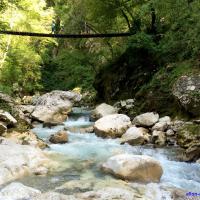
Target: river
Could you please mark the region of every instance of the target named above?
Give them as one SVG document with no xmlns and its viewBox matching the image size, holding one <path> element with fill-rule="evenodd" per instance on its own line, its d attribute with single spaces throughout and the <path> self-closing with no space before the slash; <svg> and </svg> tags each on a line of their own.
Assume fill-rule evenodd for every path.
<svg viewBox="0 0 200 200">
<path fill-rule="evenodd" d="M 189 192 L 200 192 L 200 165 L 195 163 L 178 162 L 177 157 L 179 151 L 179 147 L 159 148 L 154 148 L 151 146 L 131 146 L 127 144 L 121 146 L 118 139 L 103 139 L 98 137 L 93 133 L 79 133 L 79 128 L 92 126 L 94 124 L 90 120 L 90 113 L 87 109 L 75 108 L 67 121 L 61 126 L 57 126 L 53 128 L 43 128 L 42 124 L 33 129 L 33 132 L 39 136 L 42 140 L 48 141 L 50 135 L 55 133 L 59 130 L 63 130 L 64 128 L 72 130 L 69 133 L 69 143 L 65 144 L 49 144 L 50 148 L 45 151 L 52 153 L 52 158 L 59 162 L 61 167 L 46 176 L 32 176 L 26 177 L 21 180 L 20 181 L 26 185 L 45 191 L 53 190 L 66 182 L 73 180 L 89 180 L 93 179 L 100 180 L 111 180 L 116 178 L 103 173 L 100 166 L 105 161 L 111 156 L 120 153 L 129 153 L 139 155 L 149 155 L 159 160 L 163 168 L 164 173 L 158 186 L 161 185 L 179 188 Z M 69 194 L 76 191 L 70 190 L 64 192 Z"/>
</svg>

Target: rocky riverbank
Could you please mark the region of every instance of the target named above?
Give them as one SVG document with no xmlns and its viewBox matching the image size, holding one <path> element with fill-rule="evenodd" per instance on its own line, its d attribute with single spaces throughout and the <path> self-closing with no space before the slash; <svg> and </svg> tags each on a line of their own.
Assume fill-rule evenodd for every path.
<svg viewBox="0 0 200 200">
<path fill-rule="evenodd" d="M 88 125 L 76 126 L 76 121 L 68 122 L 67 120 L 74 103 L 80 101 L 81 97 L 78 93 L 72 92 L 54 91 L 31 100 L 25 105 L 15 105 L 13 99 L 11 105 L 4 97 L 4 100 L 9 106 L 19 110 L 17 116 L 5 109 L 0 111 L 0 125 L 1 129 L 0 148 L 1 153 L 0 160 L 0 199 L 7 200 L 19 200 L 28 199 L 32 200 L 51 199 L 71 199 L 76 200 L 97 199 L 101 200 L 122 199 L 126 200 L 141 199 L 147 200 L 176 199 L 185 199 L 186 190 L 173 189 L 160 182 L 165 171 L 165 167 L 159 159 L 149 155 L 135 154 L 130 151 L 122 150 L 127 145 L 128 149 L 132 147 L 148 148 L 157 149 L 175 147 L 179 146 L 183 148 L 184 154 L 179 155 L 179 160 L 183 161 L 199 163 L 198 159 L 200 158 L 199 147 L 199 120 L 187 121 L 172 119 L 168 116 L 161 116 L 157 113 L 153 112 L 144 113 L 135 117 L 129 116 L 127 110 L 133 107 L 134 100 L 129 99 L 118 103 L 113 106 L 104 103 L 96 107 L 92 112 L 90 117 L 94 123 L 90 122 L 85 123 Z M 79 180 L 71 180 L 48 192 L 44 192 L 24 185 L 20 183 L 14 182 L 1 188 L 2 185 L 15 180 L 19 180 L 23 177 L 32 175 L 39 176 L 47 176 L 52 171 L 56 171 L 61 163 L 57 163 L 58 159 L 53 159 L 49 157 L 49 152 L 41 150 L 46 148 L 56 151 L 60 149 L 68 157 L 68 161 L 64 163 L 63 170 L 67 166 L 70 171 L 75 167 L 80 171 L 86 168 L 94 168 L 106 177 L 112 176 L 114 178 L 105 179 L 98 178 L 91 175 Z M 18 131 L 19 124 L 23 119 L 31 127 L 36 127 L 35 130 Z M 93 132 L 101 138 L 97 146 L 90 146 L 96 141 L 91 141 L 84 144 L 83 139 L 87 141 Z M 96 148 L 101 148 L 104 141 L 111 150 L 106 149 L 98 155 L 94 156 L 95 152 L 87 153 Z M 73 134 L 81 134 L 84 136 L 77 136 L 77 140 L 74 144 L 71 139 Z M 37 129 L 43 135 L 48 134 L 48 137 L 39 137 L 35 134 Z M 76 144 L 83 145 L 75 148 Z M 96 164 L 95 157 L 99 159 Z M 116 141 L 116 144 L 112 144 L 112 141 Z"/>
<path fill-rule="evenodd" d="M 169 116 L 159 117 L 159 113 L 148 112 L 150 113 L 144 113 L 133 118 L 131 122 L 131 118 L 126 115 L 122 114 L 117 114 L 117 110 L 120 108 L 114 107 L 106 104 L 102 104 L 92 111 L 92 116 L 104 116 L 95 122 L 94 129 L 95 133 L 99 136 L 103 137 L 120 138 L 122 144 L 127 143 L 131 145 L 145 145 L 150 144 L 154 146 L 154 148 L 159 147 L 172 146 L 176 146 L 178 145 L 184 149 L 185 149 L 185 153 L 182 155 L 180 155 L 180 159 L 184 161 L 197 161 L 200 157 L 200 147 L 199 143 L 200 135 L 200 125 L 199 120 L 188 121 L 178 120 L 172 120 Z M 112 113 L 115 111 L 115 114 Z M 98 119 L 99 117 L 95 118 Z"/>
</svg>

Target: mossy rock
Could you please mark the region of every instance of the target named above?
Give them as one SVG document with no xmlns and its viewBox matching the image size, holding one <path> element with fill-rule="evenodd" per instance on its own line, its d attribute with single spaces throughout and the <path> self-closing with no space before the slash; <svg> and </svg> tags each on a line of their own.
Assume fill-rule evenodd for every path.
<svg viewBox="0 0 200 200">
<path fill-rule="evenodd" d="M 177 140 L 178 144 L 182 147 L 187 148 L 191 145 L 192 142 L 200 140 L 200 124 L 188 124 L 186 125 L 185 125 L 181 128 L 178 130 L 178 135 Z"/>
</svg>

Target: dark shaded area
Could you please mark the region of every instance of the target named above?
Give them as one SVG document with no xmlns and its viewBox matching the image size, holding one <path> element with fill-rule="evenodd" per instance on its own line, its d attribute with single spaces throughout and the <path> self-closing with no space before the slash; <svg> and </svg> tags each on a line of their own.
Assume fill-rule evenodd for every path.
<svg viewBox="0 0 200 200">
<path fill-rule="evenodd" d="M 135 94 L 141 87 L 143 85 L 149 82 L 149 81 L 153 75 L 157 70 L 158 62 L 156 58 L 156 54 L 148 49 L 144 47 L 140 48 L 129 47 L 126 51 L 117 61 L 106 67 L 101 70 L 97 75 L 95 81 L 94 86 L 98 93 L 97 98 L 99 101 L 113 102 L 120 99 L 134 98 Z"/>
</svg>

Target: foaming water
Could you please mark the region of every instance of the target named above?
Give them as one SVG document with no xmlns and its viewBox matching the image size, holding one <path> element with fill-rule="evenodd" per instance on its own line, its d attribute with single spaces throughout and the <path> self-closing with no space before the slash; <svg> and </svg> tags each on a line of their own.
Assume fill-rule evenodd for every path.
<svg viewBox="0 0 200 200">
<path fill-rule="evenodd" d="M 65 144 L 49 144 L 50 148 L 48 151 L 59 153 L 63 156 L 62 161 L 64 168 L 62 172 L 50 175 L 47 177 L 33 178 L 39 185 L 48 180 L 53 185 L 75 179 L 79 179 L 85 174 L 92 174 L 95 179 L 99 178 L 103 179 L 105 176 L 100 169 L 100 164 L 107 160 L 111 156 L 122 153 L 129 153 L 137 155 L 148 155 L 153 157 L 160 161 L 164 172 L 160 184 L 154 184 L 155 199 L 159 199 L 159 185 L 163 185 L 167 186 L 180 188 L 186 191 L 199 192 L 200 184 L 200 165 L 195 163 L 192 164 L 183 162 L 176 161 L 176 157 L 178 152 L 178 148 L 157 148 L 155 149 L 150 146 L 131 146 L 127 144 L 121 146 L 118 139 L 103 139 L 98 137 L 93 133 L 83 133 L 85 134 L 69 132 L 69 143 Z M 89 121 L 89 112 L 81 111 L 80 114 L 78 108 L 71 117 L 65 122 L 63 126 L 57 126 L 51 129 L 39 126 L 33 130 L 39 137 L 47 141 L 50 136 L 58 131 L 68 127 L 87 127 L 93 125 L 93 123 Z M 152 190 L 146 191 L 146 195 L 148 196 L 152 195 Z M 112 176 L 110 179 L 114 179 Z"/>
</svg>

